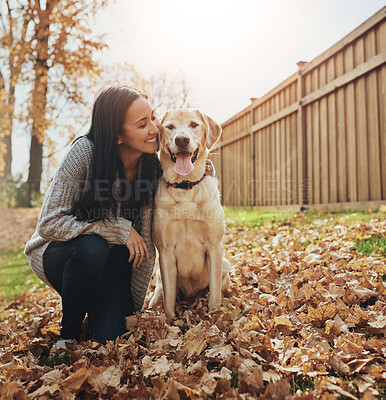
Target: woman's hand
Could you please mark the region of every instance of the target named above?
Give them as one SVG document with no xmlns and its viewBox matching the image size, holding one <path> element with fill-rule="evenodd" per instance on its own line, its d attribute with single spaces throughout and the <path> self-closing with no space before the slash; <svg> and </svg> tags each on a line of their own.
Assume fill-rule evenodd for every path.
<svg viewBox="0 0 386 400">
<path fill-rule="evenodd" d="M 205 171 L 205 175 L 211 176 L 214 177 L 215 175 L 215 169 L 213 164 L 211 160 L 208 158 L 206 161 Z"/>
<path fill-rule="evenodd" d="M 136 231 L 132 226 L 131 229 L 130 234 L 125 246 L 129 249 L 130 255 L 128 260 L 129 262 L 133 261 L 133 268 L 138 268 L 142 263 L 145 256 L 148 263 L 150 260 L 149 253 L 146 245 L 143 239 Z"/>
</svg>

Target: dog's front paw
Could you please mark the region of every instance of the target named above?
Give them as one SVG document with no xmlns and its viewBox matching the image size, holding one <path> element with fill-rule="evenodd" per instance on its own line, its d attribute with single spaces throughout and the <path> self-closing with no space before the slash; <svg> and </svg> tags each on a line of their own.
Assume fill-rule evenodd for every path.
<svg viewBox="0 0 386 400">
<path fill-rule="evenodd" d="M 170 319 L 174 319 L 175 317 L 175 313 L 173 310 L 172 312 L 169 310 L 165 310 L 165 312 L 166 316 Z"/>
<path fill-rule="evenodd" d="M 221 303 L 221 301 L 209 301 L 208 308 L 209 306 L 209 312 L 211 312 L 215 311 L 220 307 Z"/>
</svg>

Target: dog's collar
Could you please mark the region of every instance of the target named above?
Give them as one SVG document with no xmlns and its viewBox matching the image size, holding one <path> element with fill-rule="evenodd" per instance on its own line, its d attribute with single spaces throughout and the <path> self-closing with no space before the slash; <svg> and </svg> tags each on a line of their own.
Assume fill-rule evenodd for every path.
<svg viewBox="0 0 386 400">
<path fill-rule="evenodd" d="M 172 183 L 166 181 L 166 187 L 168 188 L 170 187 L 183 189 L 188 190 L 192 189 L 193 187 L 201 182 L 205 176 L 205 175 L 199 180 L 194 182 L 188 181 L 183 181 L 179 183 L 176 182 Z"/>
</svg>

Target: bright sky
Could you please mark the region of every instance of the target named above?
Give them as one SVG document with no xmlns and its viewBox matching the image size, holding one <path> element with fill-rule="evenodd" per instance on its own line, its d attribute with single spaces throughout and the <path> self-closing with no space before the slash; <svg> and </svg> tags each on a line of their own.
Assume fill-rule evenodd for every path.
<svg viewBox="0 0 386 400">
<path fill-rule="evenodd" d="M 104 54 L 107 60 L 133 63 L 138 70 L 147 75 L 162 70 L 170 71 L 171 76 L 178 69 L 182 70 L 190 84 L 195 105 L 221 123 L 251 103 L 249 98 L 262 96 L 296 71 L 298 61 L 310 61 L 352 31 L 386 4 L 384 0 L 194 0 L 117 0 L 102 12 L 95 27 L 97 33 L 107 32 L 106 39 L 110 47 Z M 18 149 L 13 167 L 13 172 L 19 172 L 28 161 L 28 142 L 23 135 L 15 138 L 14 147 Z M 63 151 L 58 156 L 59 161 L 67 151 Z"/>
<path fill-rule="evenodd" d="M 385 1 L 374 0 L 182 0 L 117 0 L 102 17 L 98 30 L 109 29 L 110 56 L 117 61 L 124 60 L 135 65 L 140 71 L 151 73 L 161 69 L 173 72 L 178 67 L 184 72 L 191 86 L 195 104 L 217 120 L 223 122 L 249 104 L 250 97 L 260 97 L 296 71 L 298 61 L 310 61 L 349 33 L 385 5 Z"/>
</svg>

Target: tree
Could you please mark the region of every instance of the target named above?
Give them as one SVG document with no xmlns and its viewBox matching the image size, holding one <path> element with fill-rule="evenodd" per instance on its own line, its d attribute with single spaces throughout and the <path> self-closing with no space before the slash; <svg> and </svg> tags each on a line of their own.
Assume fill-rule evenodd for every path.
<svg viewBox="0 0 386 400">
<path fill-rule="evenodd" d="M 0 182 L 11 175 L 12 155 L 12 135 L 15 117 L 15 97 L 16 87 L 21 80 L 22 76 L 22 69 L 26 59 L 29 49 L 30 31 L 30 20 L 32 16 L 32 10 L 29 6 L 30 0 L 26 3 L 14 2 L 11 4 L 9 0 L 0 0 L 0 113 L 2 117 L 0 124 Z"/>
<path fill-rule="evenodd" d="M 144 89 L 149 95 L 152 101 L 152 104 L 156 114 L 160 115 L 164 113 L 167 109 L 174 108 L 190 107 L 192 102 L 190 88 L 182 71 L 178 71 L 175 75 L 170 75 L 165 71 L 161 71 L 152 75 L 151 75 L 149 79 L 145 81 Z"/>
<path fill-rule="evenodd" d="M 181 70 L 174 74 L 169 73 L 165 71 L 160 71 L 147 77 L 137 70 L 134 65 L 126 63 L 121 63 L 110 66 L 104 66 L 102 75 L 103 81 L 107 84 L 126 84 L 137 88 L 148 95 L 156 114 L 160 116 L 169 108 L 191 107 L 192 103 L 191 91 L 184 74 Z"/>
<path fill-rule="evenodd" d="M 31 192 L 40 192 L 40 186 L 42 171 L 43 143 L 46 139 L 48 128 L 52 125 L 53 119 L 48 116 L 64 105 L 76 106 L 88 103 L 84 95 L 101 72 L 98 62 L 94 60 L 93 55 L 95 51 L 99 51 L 105 47 L 102 37 L 92 38 L 90 23 L 97 12 L 107 4 L 107 0 L 46 0 L 44 8 L 41 1 L 31 0 L 34 9 L 35 23 L 34 37 L 32 41 L 32 57 L 34 65 L 34 83 L 31 95 L 30 119 L 32 123 L 31 135 L 30 164 L 28 181 Z M 47 101 L 51 98 L 51 102 Z"/>
</svg>

